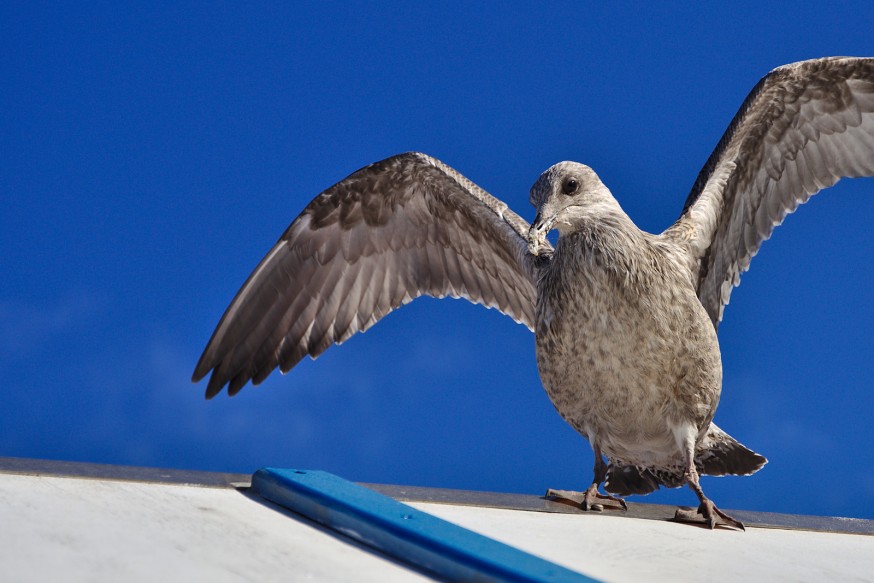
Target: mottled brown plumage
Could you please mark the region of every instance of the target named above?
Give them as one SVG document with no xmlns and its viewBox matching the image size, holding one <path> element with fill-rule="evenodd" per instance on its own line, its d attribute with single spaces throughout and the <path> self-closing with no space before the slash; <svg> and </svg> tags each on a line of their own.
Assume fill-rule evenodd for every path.
<svg viewBox="0 0 874 583">
<path fill-rule="evenodd" d="M 545 389 L 560 415 L 592 444 L 595 455 L 595 479 L 589 491 L 578 495 L 556 494 L 579 501 L 585 508 L 623 502 L 597 492 L 598 485 L 605 480 L 607 491 L 620 495 L 646 493 L 664 485 L 672 488 L 688 482 L 701 498 L 702 512 L 714 524 L 741 525 L 709 504 L 701 491 L 696 472 L 751 474 L 765 464 L 765 459 L 743 447 L 711 423 L 719 400 L 723 376 L 716 331 L 696 294 L 694 273 L 689 269 L 686 248 L 669 237 L 640 232 L 590 167 L 565 161 L 547 170 L 532 188 L 532 199 L 539 212 L 530 232 L 530 249 L 539 254 L 547 231 L 554 227 L 560 232 L 557 245 L 539 281 L 535 332 L 537 363 Z M 706 458 L 720 461 L 723 468 L 703 463 Z M 603 465 L 602 454 L 610 463 Z"/>
<path fill-rule="evenodd" d="M 535 331 L 538 363 L 545 389 L 563 418 L 590 441 L 595 453 L 594 481 L 585 493 L 562 493 L 586 507 L 625 506 L 620 499 L 597 492 L 601 482 L 615 495 L 643 494 L 662 486 L 690 485 L 701 502 L 697 516 L 681 516 L 742 528 L 703 495 L 698 474 L 750 474 L 766 462 L 711 423 L 721 394 L 722 374 L 716 330 L 731 291 L 761 245 L 785 216 L 815 193 L 847 176 L 874 176 L 874 58 L 826 58 L 781 66 L 762 79 L 750 93 L 699 175 L 676 223 L 658 236 L 638 230 L 591 168 L 568 161 L 547 169 L 530 191 L 538 213 L 533 226 L 450 167 L 421 153 L 402 154 L 361 169 L 319 195 L 303 211 L 249 277 L 221 319 L 193 374 L 195 382 L 212 373 L 205 393 L 211 398 L 227 385 L 232 396 L 250 381 L 257 385 L 278 366 L 285 373 L 305 356 L 313 357 L 369 327 L 393 309 L 421 295 L 461 297 L 497 309 Z M 551 228 L 560 231 L 555 250 L 545 238 Z"/>
</svg>

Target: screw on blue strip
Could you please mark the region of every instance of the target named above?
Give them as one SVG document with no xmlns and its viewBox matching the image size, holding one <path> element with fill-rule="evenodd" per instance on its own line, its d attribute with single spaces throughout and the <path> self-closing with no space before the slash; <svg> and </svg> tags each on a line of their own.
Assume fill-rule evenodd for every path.
<svg viewBox="0 0 874 583">
<path fill-rule="evenodd" d="M 590 583 L 595 580 L 490 538 L 478 534 L 326 472 L 303 470 L 264 468 L 253 474 L 252 489 L 263 498 L 315 521 L 357 542 L 374 548 L 402 563 L 417 567 L 424 572 L 451 581 L 469 580 Z"/>
</svg>

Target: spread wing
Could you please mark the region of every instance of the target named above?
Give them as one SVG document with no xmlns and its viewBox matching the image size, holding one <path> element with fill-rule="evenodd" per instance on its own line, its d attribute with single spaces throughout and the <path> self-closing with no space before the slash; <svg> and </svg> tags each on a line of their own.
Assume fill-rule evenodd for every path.
<svg viewBox="0 0 874 583">
<path fill-rule="evenodd" d="M 833 185 L 843 177 L 874 176 L 874 58 L 824 58 L 783 66 L 766 75 L 750 93 L 701 172 L 685 204 L 681 217 L 665 234 L 689 245 L 695 263 L 693 269 L 698 277 L 698 295 L 716 327 L 731 293 L 761 245 L 786 216 L 820 190 Z"/>
<path fill-rule="evenodd" d="M 407 153 L 367 166 L 317 196 L 294 221 L 245 282 L 220 321 L 193 374 L 194 383 L 213 371 L 205 395 L 210 399 L 229 383 L 228 392 L 234 396 L 249 380 L 258 385 L 277 367 L 286 373 L 305 356 L 316 357 L 333 344 L 343 342 L 357 332 L 364 331 L 394 309 L 422 295 L 460 297 L 496 309 L 533 329 L 536 298 L 537 259 L 527 252 L 528 223 L 495 198 L 440 161 L 423 154 Z"/>
</svg>

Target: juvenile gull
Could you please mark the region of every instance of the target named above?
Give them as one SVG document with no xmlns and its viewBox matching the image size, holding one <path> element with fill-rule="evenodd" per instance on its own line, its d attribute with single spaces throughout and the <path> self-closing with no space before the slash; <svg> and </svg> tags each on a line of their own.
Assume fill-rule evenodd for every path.
<svg viewBox="0 0 874 583">
<path fill-rule="evenodd" d="M 619 496 L 688 484 L 700 501 L 698 512 L 678 511 L 678 518 L 737 528 L 743 525 L 717 509 L 700 488 L 699 475 L 752 474 L 767 462 L 712 423 L 721 392 L 722 370 L 716 331 L 732 289 L 765 239 L 782 220 L 815 193 L 845 177 L 874 176 L 874 58 L 826 58 L 782 66 L 764 77 L 750 93 L 696 180 L 678 221 L 658 236 L 636 227 L 591 168 L 565 161 L 546 170 L 531 188 L 531 202 L 538 211 L 533 225 L 444 163 L 420 153 L 402 154 L 365 167 L 317 196 L 299 215 L 249 277 L 221 319 L 193 374 L 195 383 L 212 372 L 205 394 L 210 399 L 226 385 L 233 396 L 248 382 L 259 384 L 278 366 L 283 372 L 370 327 L 392 310 L 421 295 L 461 297 L 499 310 L 535 332 L 537 362 L 544 387 L 560 415 L 590 442 L 595 454 L 594 481 L 585 492 L 547 492 L 576 501 L 585 509 L 626 506 Z M 560 233 L 554 250 L 545 237 L 552 228 Z"/>
</svg>

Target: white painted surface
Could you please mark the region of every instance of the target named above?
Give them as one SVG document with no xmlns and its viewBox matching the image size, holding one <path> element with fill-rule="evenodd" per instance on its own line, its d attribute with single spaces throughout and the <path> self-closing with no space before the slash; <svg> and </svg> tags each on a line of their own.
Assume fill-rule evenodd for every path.
<svg viewBox="0 0 874 583">
<path fill-rule="evenodd" d="M 0 474 L 0 582 L 148 582 L 305 581 L 406 581 L 427 580 L 417 574 L 250 499 L 236 490 L 129 482 Z"/>
<path fill-rule="evenodd" d="M 634 581 L 769 581 L 813 582 L 838 581 L 874 581 L 874 536 L 756 528 L 748 527 L 746 532 L 723 530 L 712 531 L 688 525 L 599 514 L 550 514 L 476 507 L 465 507 L 425 503 L 412 503 L 416 508 L 596 578 L 611 582 Z"/>
<path fill-rule="evenodd" d="M 423 577 L 297 519 L 259 503 L 232 489 L 9 474 L 0 474 L 0 582 L 63 581 L 170 582 L 181 581 L 418 581 Z M 747 532 L 709 531 L 686 525 L 595 514 L 567 515 L 436 504 L 414 503 L 415 507 L 605 581 L 874 581 L 874 537 L 868 536 L 748 528 Z"/>
</svg>

